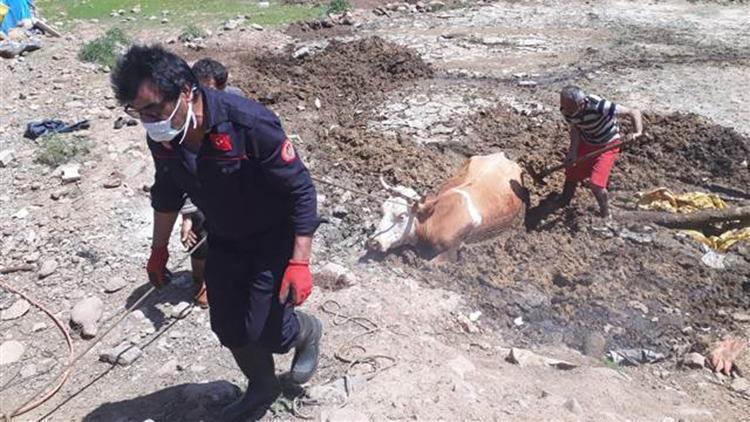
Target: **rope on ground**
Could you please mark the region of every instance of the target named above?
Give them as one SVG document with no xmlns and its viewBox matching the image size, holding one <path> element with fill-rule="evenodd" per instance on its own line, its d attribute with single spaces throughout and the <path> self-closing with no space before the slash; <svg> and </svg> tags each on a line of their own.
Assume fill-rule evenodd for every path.
<svg viewBox="0 0 750 422">
<path fill-rule="evenodd" d="M 74 358 L 72 358 L 72 341 L 66 330 L 66 339 L 71 349 L 71 357 L 60 375 L 54 378 L 28 400 L 11 412 L 2 415 L 6 422 L 10 422 L 13 417 L 23 414 L 42 404 L 51 398 L 62 386 L 67 379 L 74 366 L 92 349 L 98 344 L 134 310 L 152 294 L 156 291 L 156 286 L 151 286 L 148 290 L 141 295 L 130 307 L 126 308 L 122 315 L 118 318 L 79 354 Z M 175 268 L 183 264 L 191 255 L 196 250 L 205 242 L 206 238 L 205 236 L 175 264 Z M 56 388 L 36 401 L 35 400 L 40 394 L 58 382 L 58 380 L 61 380 Z M 0 287 L 12 292 L 19 294 L 31 303 L 33 303 L 19 292 L 0 282 Z M 45 311 L 50 317 L 54 319 L 56 324 L 64 330 L 59 320 L 47 311 Z"/>
<path fill-rule="evenodd" d="M 52 382 L 47 385 L 29 400 L 10 413 L 4 414 L 3 418 L 8 422 L 14 417 L 21 415 L 39 406 L 45 402 L 60 390 L 69 377 L 72 367 L 71 363 L 73 359 L 74 351 L 72 340 L 68 331 L 59 319 L 48 309 L 37 301 L 12 287 L 0 281 L 0 288 L 18 295 L 31 304 L 39 309 L 52 319 L 55 324 L 64 335 L 69 351 L 68 362 L 67 367 L 60 376 L 56 377 Z M 45 391 L 50 386 L 54 386 L 35 401 L 34 398 Z"/>
<path fill-rule="evenodd" d="M 333 326 L 339 326 L 349 323 L 354 323 L 366 331 L 353 336 L 344 342 L 334 353 L 334 358 L 348 365 L 343 377 L 345 388 L 345 393 L 338 407 L 344 407 L 348 402 L 348 397 L 351 393 L 349 382 L 352 370 L 359 366 L 370 366 L 370 371 L 365 376 L 366 381 L 370 381 L 382 372 L 395 366 L 398 361 L 396 357 L 390 355 L 380 354 L 368 355 L 366 348 L 356 341 L 382 331 L 379 325 L 367 317 L 346 315 L 342 311 L 342 307 L 336 300 L 328 299 L 320 307 L 322 312 L 332 317 Z M 301 412 L 300 405 L 318 405 L 323 404 L 319 400 L 307 398 L 295 397 L 292 403 L 292 412 L 296 417 L 308 420 L 313 419 L 313 416 Z M 352 351 L 360 351 L 360 356 L 353 356 Z M 332 387 L 331 391 L 338 391 Z M 383 365 L 383 361 L 389 362 Z M 327 387 L 323 385 L 318 387 Z"/>
</svg>

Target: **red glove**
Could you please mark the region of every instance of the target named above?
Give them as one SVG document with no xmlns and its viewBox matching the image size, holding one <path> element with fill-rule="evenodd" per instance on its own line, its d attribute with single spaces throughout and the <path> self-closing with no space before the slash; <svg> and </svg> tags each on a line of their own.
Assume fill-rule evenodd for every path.
<svg viewBox="0 0 750 422">
<path fill-rule="evenodd" d="M 157 287 L 163 287 L 167 282 L 166 271 L 166 266 L 169 256 L 167 246 L 163 246 L 159 247 L 152 247 L 151 253 L 146 268 L 150 282 Z"/>
<path fill-rule="evenodd" d="M 293 304 L 297 306 L 301 305 L 310 295 L 313 287 L 312 282 L 312 276 L 309 267 L 309 261 L 304 261 L 290 260 L 283 276 L 279 295 L 279 299 L 282 304 L 286 302 L 291 289 Z"/>
</svg>

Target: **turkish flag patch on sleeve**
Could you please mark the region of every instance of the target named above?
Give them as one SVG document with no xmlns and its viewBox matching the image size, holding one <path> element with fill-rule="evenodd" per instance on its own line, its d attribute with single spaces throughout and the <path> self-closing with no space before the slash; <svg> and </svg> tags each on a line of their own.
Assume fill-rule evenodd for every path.
<svg viewBox="0 0 750 422">
<path fill-rule="evenodd" d="M 214 133 L 209 135 L 209 139 L 212 143 L 213 147 L 220 151 L 227 152 L 232 150 L 232 143 L 230 135 L 227 133 Z"/>
<path fill-rule="evenodd" d="M 290 140 L 286 139 L 283 144 L 281 148 L 281 159 L 286 163 L 290 163 L 294 161 L 296 157 L 295 150 Z"/>
</svg>

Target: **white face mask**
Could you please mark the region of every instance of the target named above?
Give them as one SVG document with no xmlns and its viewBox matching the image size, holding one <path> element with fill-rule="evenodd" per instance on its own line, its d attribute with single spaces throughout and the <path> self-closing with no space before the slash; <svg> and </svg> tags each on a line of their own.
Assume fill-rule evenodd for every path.
<svg viewBox="0 0 750 422">
<path fill-rule="evenodd" d="M 179 107 L 181 100 L 179 97 L 175 108 L 171 114 L 166 120 L 150 123 L 143 123 L 143 125 L 151 139 L 158 142 L 169 142 L 182 132 L 183 134 L 179 143 L 181 144 L 184 140 L 186 136 L 188 126 L 192 120 L 194 129 L 197 125 L 197 120 L 192 108 L 192 92 L 191 97 L 188 101 L 188 109 L 185 122 L 182 128 L 176 129 L 172 127 L 172 121 Z"/>
</svg>

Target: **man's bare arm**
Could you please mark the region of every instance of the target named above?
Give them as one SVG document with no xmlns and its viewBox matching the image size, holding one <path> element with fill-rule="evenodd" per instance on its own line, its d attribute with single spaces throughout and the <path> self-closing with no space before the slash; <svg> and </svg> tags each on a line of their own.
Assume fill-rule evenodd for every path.
<svg viewBox="0 0 750 422">
<path fill-rule="evenodd" d="M 629 135 L 630 139 L 635 139 L 642 135 L 643 131 L 642 115 L 640 110 L 619 105 L 617 105 L 615 111 L 615 115 L 619 117 L 628 116 L 631 120 L 634 126 L 634 132 Z"/>
<path fill-rule="evenodd" d="M 162 247 L 168 245 L 170 236 L 178 214 L 177 212 L 171 213 L 154 211 L 154 219 L 153 234 L 152 247 Z"/>
</svg>

